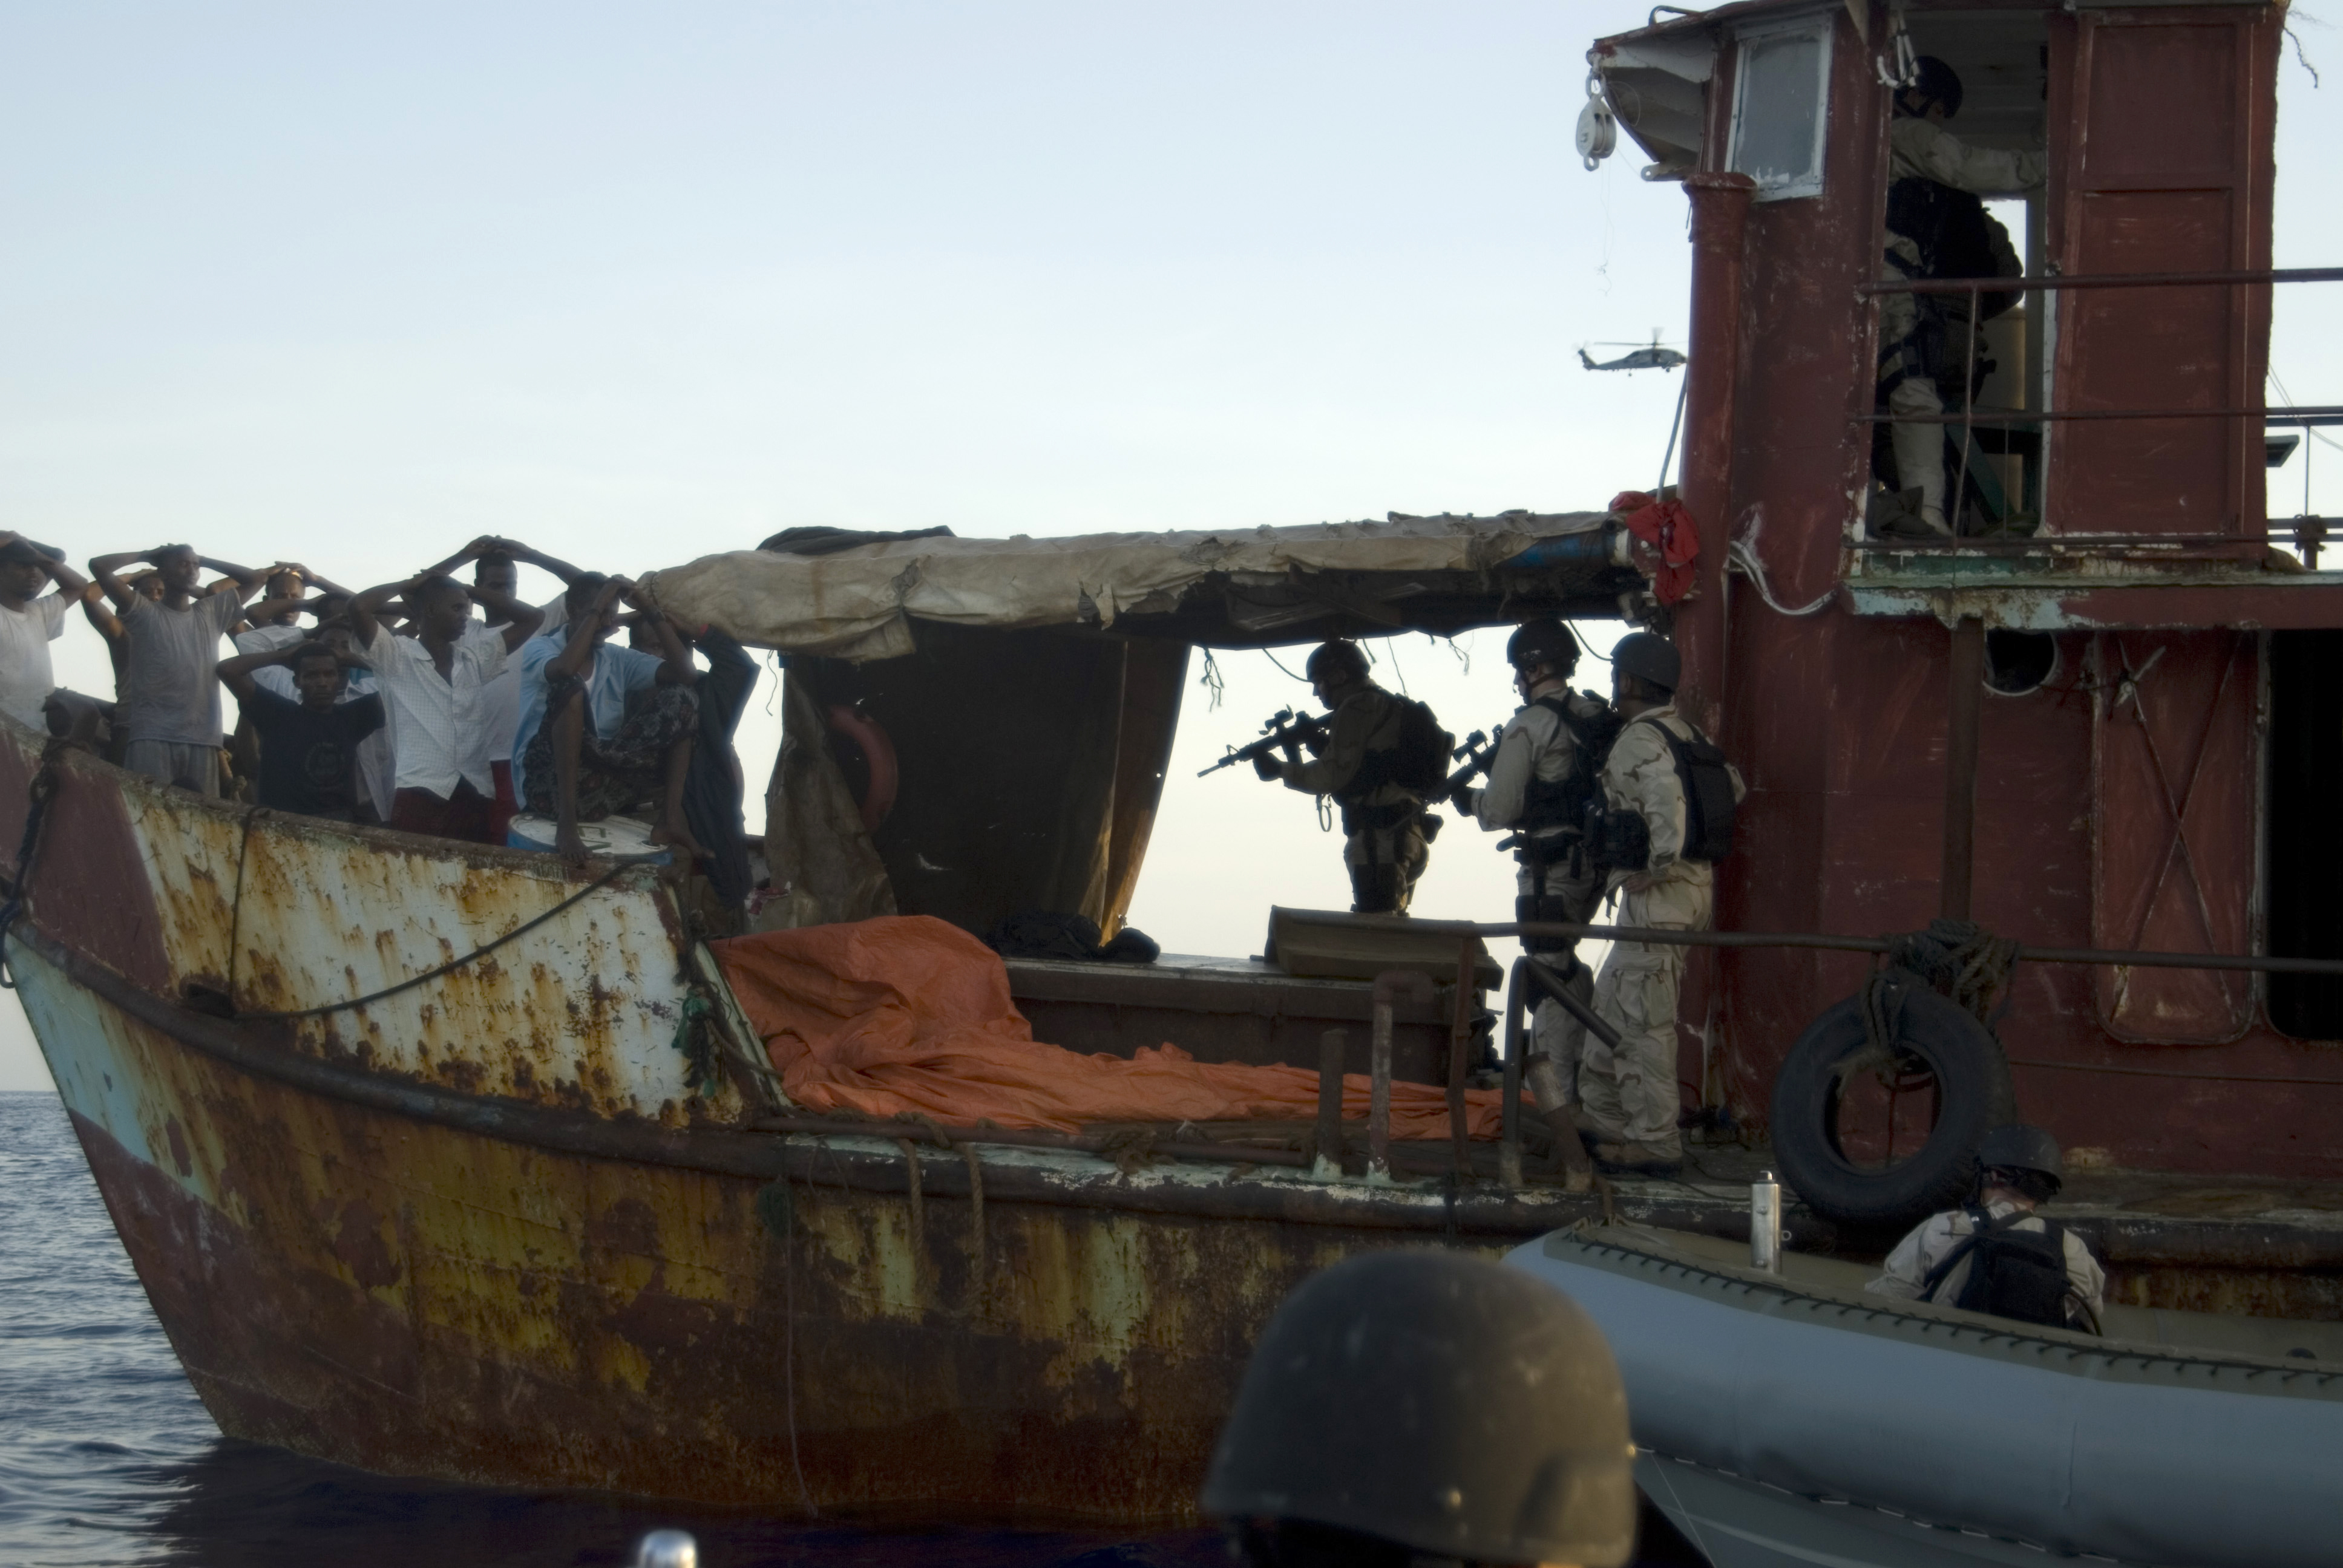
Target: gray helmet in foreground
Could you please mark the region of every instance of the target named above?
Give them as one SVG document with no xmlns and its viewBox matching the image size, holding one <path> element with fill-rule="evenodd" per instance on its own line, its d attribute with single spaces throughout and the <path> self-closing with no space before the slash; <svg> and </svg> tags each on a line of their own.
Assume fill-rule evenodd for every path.
<svg viewBox="0 0 2343 1568">
<path fill-rule="evenodd" d="M 1979 1144 L 1977 1157 L 1981 1167 L 2034 1171 L 2048 1179 L 2054 1192 L 2063 1185 L 2063 1161 L 2060 1147 L 2053 1136 L 2042 1129 L 2024 1124 L 2008 1124 L 1989 1131 Z"/>
<path fill-rule="evenodd" d="M 1636 632 L 1622 638 L 1613 649 L 1611 658 L 1614 670 L 1634 676 L 1673 693 L 1680 683 L 1681 666 L 1677 649 L 1669 639 L 1648 632 Z"/>
<path fill-rule="evenodd" d="M 1565 674 L 1574 669 L 1580 656 L 1580 646 L 1572 632 L 1557 619 L 1547 618 L 1520 625 L 1509 639 L 1506 649 L 1508 663 L 1518 669 L 1545 664 Z"/>
<path fill-rule="evenodd" d="M 1213 1458 L 1201 1501 L 1206 1514 L 1237 1523 L 1266 1519 L 1333 1526 L 1426 1553 L 1483 1562 L 1567 1563 L 1614 1568 L 1633 1555 L 1638 1502 L 1624 1391 L 1606 1341 L 1584 1311 L 1550 1285 L 1495 1263 L 1447 1252 L 1401 1250 L 1355 1256 L 1307 1280 L 1281 1307 L 1262 1335 Z"/>
</svg>

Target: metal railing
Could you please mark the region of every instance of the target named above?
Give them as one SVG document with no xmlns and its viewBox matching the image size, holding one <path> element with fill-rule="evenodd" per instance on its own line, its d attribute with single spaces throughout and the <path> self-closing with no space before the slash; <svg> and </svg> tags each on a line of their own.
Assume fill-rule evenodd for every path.
<svg viewBox="0 0 2343 1568">
<path fill-rule="evenodd" d="M 2085 290 L 2262 286 L 2279 284 L 2343 282 L 2343 266 L 2128 274 L 2026 275 L 2013 277 L 1878 279 L 1857 286 L 1857 297 L 1865 300 L 1891 295 L 1966 295 L 1969 299 L 1965 367 L 1978 364 L 1980 303 L 1984 295 Z M 1956 515 L 1966 493 L 1976 428 L 2011 430 L 2044 424 L 2209 418 L 2259 418 L 2268 425 L 2312 427 L 2343 424 L 2343 405 L 2210 408 L 2177 407 L 2118 409 L 1978 409 L 1966 398 L 1959 413 L 1903 415 L 1871 411 L 1850 417 L 1855 425 L 1958 425 L 1963 431 L 1960 465 L 1950 489 L 1950 505 Z M 2249 547 L 2276 536 L 2267 529 L 2259 535 L 2061 536 L 2101 548 L 2183 545 L 2199 548 Z M 1898 549 L 1970 549 L 1984 545 L 2040 548 L 2031 539 L 2003 541 L 1954 538 L 1946 539 L 1858 540 L 1858 548 Z M 2318 543 L 2292 529 L 2298 546 L 2315 567 Z"/>
</svg>

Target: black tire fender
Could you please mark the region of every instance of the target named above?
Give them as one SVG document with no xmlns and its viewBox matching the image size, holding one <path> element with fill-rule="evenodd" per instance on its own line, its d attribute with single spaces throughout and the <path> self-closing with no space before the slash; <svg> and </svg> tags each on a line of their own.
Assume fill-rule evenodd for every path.
<svg viewBox="0 0 2343 1568">
<path fill-rule="evenodd" d="M 1908 1053 L 1934 1073 L 1942 1099 L 1936 1127 L 1916 1155 L 1886 1171 L 1858 1169 L 1840 1151 L 1834 1131 L 1840 1081 L 1852 1070 L 1868 1070 L 1868 1046 L 1861 997 L 1851 998 L 1822 1012 L 1805 1030 L 1777 1072 L 1770 1105 L 1772 1145 L 1783 1178 L 1817 1214 L 1844 1225 L 1906 1227 L 1967 1200 L 1977 1174 L 1976 1151 L 1986 1131 L 2017 1120 L 2008 1060 L 1997 1041 L 1971 1014 L 1913 977 L 1890 980 L 1883 1008 L 1898 1050 Z"/>
</svg>

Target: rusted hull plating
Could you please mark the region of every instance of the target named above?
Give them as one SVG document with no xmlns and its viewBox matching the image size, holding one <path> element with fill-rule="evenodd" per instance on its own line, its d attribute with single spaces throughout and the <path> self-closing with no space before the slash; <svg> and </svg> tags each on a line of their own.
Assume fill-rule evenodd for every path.
<svg viewBox="0 0 2343 1568">
<path fill-rule="evenodd" d="M 562 1153 L 324 1099 L 203 1057 L 18 953 L 27 998 L 115 1222 L 193 1383 L 225 1432 L 375 1470 L 509 1485 L 593 1487 L 715 1503 L 864 1509 L 910 1503 L 1136 1521 L 1188 1518 L 1206 1457 L 1258 1325 L 1292 1283 L 1358 1244 L 1392 1244 L 1402 1233 L 1016 1201 L 925 1193 L 921 1201 L 810 1179 L 779 1181 Z"/>
</svg>

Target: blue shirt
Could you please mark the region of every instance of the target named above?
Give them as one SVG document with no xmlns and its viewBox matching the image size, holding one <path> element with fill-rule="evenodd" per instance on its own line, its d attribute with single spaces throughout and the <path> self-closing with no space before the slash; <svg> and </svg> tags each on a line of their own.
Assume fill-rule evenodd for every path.
<svg viewBox="0 0 2343 1568">
<path fill-rule="evenodd" d="M 658 656 L 606 642 L 597 648 L 586 678 L 588 709 L 598 738 L 611 738 L 624 722 L 629 695 L 655 685 L 665 661 Z M 524 758 L 544 719 L 548 699 L 548 667 L 567 647 L 568 627 L 562 627 L 528 639 L 516 657 L 519 668 L 519 717 L 512 745 L 511 764 L 516 799 L 525 802 L 528 799 Z"/>
</svg>

